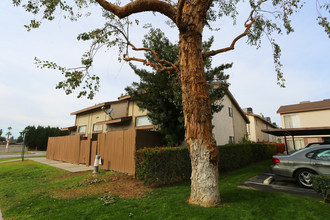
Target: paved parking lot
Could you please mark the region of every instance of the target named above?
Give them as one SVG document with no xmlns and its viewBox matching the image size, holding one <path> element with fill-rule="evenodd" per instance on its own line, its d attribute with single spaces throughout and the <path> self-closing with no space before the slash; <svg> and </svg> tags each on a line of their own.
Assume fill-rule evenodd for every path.
<svg viewBox="0 0 330 220">
<path fill-rule="evenodd" d="M 278 192 L 287 193 L 296 195 L 307 196 L 315 198 L 319 198 L 322 199 L 322 196 L 317 193 L 312 189 L 306 189 L 299 186 L 297 184 L 293 179 L 282 177 L 276 176 L 269 171 L 271 170 L 269 170 L 257 176 L 251 178 L 240 185 L 240 187 L 245 188 L 249 188 L 267 191 Z M 265 180 L 270 180 L 271 178 L 272 180 L 269 184 L 265 184 Z"/>
</svg>

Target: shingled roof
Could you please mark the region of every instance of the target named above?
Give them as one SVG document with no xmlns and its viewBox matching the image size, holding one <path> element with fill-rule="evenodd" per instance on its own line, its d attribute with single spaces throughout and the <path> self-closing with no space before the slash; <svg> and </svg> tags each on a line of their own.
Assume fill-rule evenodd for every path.
<svg viewBox="0 0 330 220">
<path fill-rule="evenodd" d="M 310 102 L 306 102 L 298 104 L 282 106 L 281 105 L 277 112 L 277 113 L 282 114 L 292 113 L 301 112 L 311 111 L 322 110 L 330 109 L 330 99 L 326 99 L 322 101 Z"/>
</svg>

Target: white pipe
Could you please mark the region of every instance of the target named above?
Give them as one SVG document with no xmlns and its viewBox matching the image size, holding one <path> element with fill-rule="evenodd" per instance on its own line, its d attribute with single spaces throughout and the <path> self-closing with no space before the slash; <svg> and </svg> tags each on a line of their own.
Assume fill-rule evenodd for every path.
<svg viewBox="0 0 330 220">
<path fill-rule="evenodd" d="M 93 173 L 98 173 L 98 168 L 100 157 L 100 155 L 96 155 L 95 158 L 94 165 L 94 169 Z"/>
</svg>

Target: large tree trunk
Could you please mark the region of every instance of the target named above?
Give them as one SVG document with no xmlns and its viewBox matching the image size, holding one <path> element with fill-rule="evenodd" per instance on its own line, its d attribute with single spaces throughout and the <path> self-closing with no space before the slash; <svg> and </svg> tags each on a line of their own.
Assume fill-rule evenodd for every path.
<svg viewBox="0 0 330 220">
<path fill-rule="evenodd" d="M 208 87 L 204 70 L 204 65 L 202 51 L 202 33 L 205 20 L 205 1 L 204 5 L 199 2 L 190 1 L 183 7 L 184 14 L 182 18 L 183 24 L 186 24 L 184 28 L 180 30 L 179 52 L 180 78 L 182 90 L 182 96 L 183 110 L 185 121 L 185 138 L 190 151 L 190 155 L 192 168 L 191 181 L 191 194 L 189 200 L 190 203 L 205 206 L 214 206 L 220 203 L 220 197 L 218 187 L 218 151 L 212 133 L 212 118 Z"/>
</svg>

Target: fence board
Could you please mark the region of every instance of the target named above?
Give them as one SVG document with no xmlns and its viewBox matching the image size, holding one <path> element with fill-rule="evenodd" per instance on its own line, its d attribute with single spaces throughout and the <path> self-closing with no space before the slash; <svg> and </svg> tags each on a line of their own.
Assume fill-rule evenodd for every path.
<svg viewBox="0 0 330 220">
<path fill-rule="evenodd" d="M 68 162 L 70 163 L 79 164 L 79 159 L 80 155 L 79 154 L 80 136 L 78 135 L 71 135 L 73 136 L 52 137 L 51 136 L 48 140 L 48 144 L 46 158 L 50 159 Z"/>
<path fill-rule="evenodd" d="M 98 135 L 98 140 L 99 154 L 103 160 L 102 169 L 113 170 L 123 172 L 131 174 L 135 174 L 135 163 L 134 159 L 135 145 L 135 130 L 122 130 L 120 131 L 113 131 L 103 134 Z"/>
<path fill-rule="evenodd" d="M 137 134 L 139 137 L 139 145 L 144 146 L 149 145 L 151 146 L 154 142 L 154 138 L 150 132 L 142 132 L 136 133 L 136 130 L 118 130 L 120 131 L 115 131 L 99 134 L 97 140 L 93 141 L 90 140 L 90 136 L 86 140 L 81 140 L 79 135 L 66 136 L 60 137 L 51 137 L 48 139 L 47 158 L 77 164 L 84 163 L 88 166 L 93 165 L 96 155 L 100 155 L 102 159 L 103 163 L 100 167 L 107 170 L 112 170 L 131 174 L 135 174 L 135 164 L 134 155 L 136 148 Z"/>
</svg>

